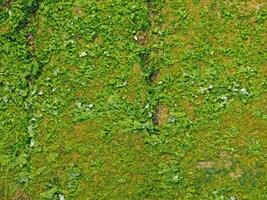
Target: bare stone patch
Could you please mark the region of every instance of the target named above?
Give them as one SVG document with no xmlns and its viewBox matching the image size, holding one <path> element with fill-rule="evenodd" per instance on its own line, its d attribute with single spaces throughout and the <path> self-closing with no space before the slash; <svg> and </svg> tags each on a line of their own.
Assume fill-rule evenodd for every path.
<svg viewBox="0 0 267 200">
<path fill-rule="evenodd" d="M 154 125 L 160 126 L 164 125 L 167 121 L 169 117 L 170 113 L 169 115 L 169 107 L 166 105 L 158 105 L 156 108 L 154 114 L 153 112 L 152 120 Z"/>
<path fill-rule="evenodd" d="M 157 82 L 160 76 L 160 71 L 158 70 L 153 71 L 149 76 L 148 79 L 149 83 L 152 83 L 153 84 Z"/>
<path fill-rule="evenodd" d="M 219 161 L 199 161 L 197 167 L 200 169 L 208 169 L 212 168 L 225 169 L 229 170 L 231 167 L 233 163 L 232 164 L 231 157 L 227 152 L 223 151 L 219 156 Z"/>
<path fill-rule="evenodd" d="M 144 46 L 147 45 L 148 41 L 148 33 L 146 32 L 141 31 L 137 32 L 137 33 L 134 37 L 134 38 L 139 44 Z"/>
<path fill-rule="evenodd" d="M 27 44 L 29 52 L 32 54 L 35 52 L 35 42 L 34 37 L 32 33 L 28 33 L 26 37 L 27 41 Z"/>
<path fill-rule="evenodd" d="M 243 172 L 238 166 L 235 171 L 236 172 L 233 172 L 229 173 L 229 176 L 234 179 L 239 179 L 241 176 L 242 178 Z"/>
<path fill-rule="evenodd" d="M 206 169 L 213 168 L 215 166 L 215 162 L 213 161 L 202 161 L 198 162 L 198 163 L 197 167 L 201 169 Z"/>
</svg>

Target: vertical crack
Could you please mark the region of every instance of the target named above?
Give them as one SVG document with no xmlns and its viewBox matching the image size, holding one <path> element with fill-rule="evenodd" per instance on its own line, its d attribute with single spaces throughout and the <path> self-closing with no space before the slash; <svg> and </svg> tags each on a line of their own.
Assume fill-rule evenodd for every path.
<svg viewBox="0 0 267 200">
<path fill-rule="evenodd" d="M 24 15 L 22 19 L 18 22 L 15 28 L 10 31 L 10 32 L 5 34 L 7 39 L 11 42 L 16 42 L 17 40 L 17 36 L 15 35 L 22 34 L 23 34 L 25 39 L 25 43 L 26 48 L 25 50 L 26 54 L 25 57 L 29 62 L 33 64 L 33 69 L 32 69 L 30 74 L 26 75 L 25 79 L 27 80 L 28 84 L 28 85 L 35 80 L 37 80 L 42 73 L 43 69 L 43 63 L 39 60 L 38 59 L 35 53 L 36 51 L 34 33 L 33 33 L 28 30 L 31 22 L 39 8 L 42 1 L 40 0 L 33 0 L 30 5 L 26 5 L 21 9 L 24 11 Z M 6 0 L 5 5 L 10 7 L 13 2 L 13 0 Z"/>
<path fill-rule="evenodd" d="M 154 20 L 155 10 L 155 6 L 152 0 L 147 0 L 146 3 L 148 15 L 147 21 L 148 19 L 149 26 L 147 30 L 142 32 L 141 31 L 136 34 L 135 39 L 143 48 L 142 52 L 140 54 L 140 60 L 143 71 L 145 75 L 145 79 L 147 84 L 148 89 L 147 94 L 148 98 L 147 99 L 146 109 L 148 110 L 148 115 L 151 121 L 149 122 L 152 126 L 152 130 L 148 130 L 153 133 L 159 129 L 166 121 L 169 115 L 169 110 L 168 106 L 154 100 L 153 95 L 155 94 L 156 84 L 160 76 L 160 71 L 159 69 L 151 59 L 151 54 L 156 51 L 153 42 L 152 28 L 156 24 Z"/>
<path fill-rule="evenodd" d="M 31 30 L 30 26 L 40 6 L 41 2 L 40 0 L 33 0 L 31 4 L 26 6 L 24 9 L 25 13 L 22 19 L 18 23 L 11 33 L 6 36 L 12 42 L 16 42 L 17 38 L 16 35 L 24 37 L 25 51 L 25 57 L 27 61 L 31 67 L 30 73 L 23 77 L 27 83 L 27 91 L 26 89 L 27 94 L 23 97 L 25 104 L 25 110 L 28 114 L 28 126 L 26 131 L 28 132 L 27 139 L 27 143 L 29 144 L 28 148 L 27 159 L 30 159 L 30 155 L 31 149 L 34 144 L 34 130 L 36 127 L 36 120 L 33 114 L 34 110 L 32 106 L 31 98 L 33 93 L 30 91 L 33 89 L 34 83 L 40 76 L 43 70 L 43 63 L 37 58 L 36 53 L 36 47 L 35 34 Z"/>
<path fill-rule="evenodd" d="M 27 28 L 30 22 L 30 19 L 35 16 L 36 13 L 40 6 L 41 1 L 40 0 L 36 0 L 34 1 L 28 6 L 22 9 L 25 11 L 25 15 L 24 18 L 19 21 L 15 29 L 16 34 L 17 33 L 26 28 Z"/>
<path fill-rule="evenodd" d="M 151 65 L 150 57 L 153 50 L 152 47 L 152 41 L 151 35 L 153 23 L 153 19 L 154 11 L 153 4 L 151 0 L 146 0 L 147 12 L 147 18 L 149 26 L 145 31 L 141 31 L 137 32 L 134 38 L 138 44 L 140 44 L 143 48 L 139 55 L 140 57 L 140 64 L 142 67 L 143 71 L 145 75 L 145 79 L 148 87 L 147 96 L 148 96 L 147 101 L 145 108 L 148 112 L 149 119 L 152 120 L 148 123 L 150 124 L 150 128 L 148 128 L 149 133 L 154 133 L 158 128 L 159 122 L 158 109 L 152 105 L 151 91 L 153 91 L 153 84 L 159 75 L 159 70 L 155 69 L 155 67 Z"/>
</svg>

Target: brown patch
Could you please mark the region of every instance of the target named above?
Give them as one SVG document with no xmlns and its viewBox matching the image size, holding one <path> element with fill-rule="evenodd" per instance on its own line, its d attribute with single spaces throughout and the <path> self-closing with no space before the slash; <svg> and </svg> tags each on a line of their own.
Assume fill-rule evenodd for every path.
<svg viewBox="0 0 267 200">
<path fill-rule="evenodd" d="M 160 157 L 161 160 L 165 162 L 163 163 L 167 163 L 170 162 L 173 158 L 170 154 L 162 154 Z"/>
<path fill-rule="evenodd" d="M 72 11 L 73 15 L 81 17 L 85 16 L 85 12 L 84 11 L 81 7 L 77 6 L 73 6 Z"/>
<path fill-rule="evenodd" d="M 103 36 L 100 34 L 96 34 L 95 39 L 94 37 L 94 41 L 97 45 L 101 46 L 104 45 L 105 42 Z M 95 48 L 95 46 L 91 47 L 94 48 Z"/>
<path fill-rule="evenodd" d="M 138 64 L 134 64 L 132 70 L 133 70 L 133 74 L 136 75 L 141 74 L 142 73 L 141 66 Z"/>
<path fill-rule="evenodd" d="M 215 162 L 213 161 L 200 161 L 199 163 L 198 161 L 197 167 L 201 169 L 206 169 L 213 168 L 215 166 Z"/>
<path fill-rule="evenodd" d="M 25 193 L 18 189 L 17 189 L 15 193 L 13 198 L 11 199 L 14 200 L 31 200 L 31 198 Z"/>
<path fill-rule="evenodd" d="M 223 117 L 221 128 L 225 129 L 230 128 L 238 128 L 241 134 L 239 137 L 234 139 L 234 143 L 239 146 L 242 146 L 246 144 L 245 139 L 245 138 L 257 135 L 257 137 L 264 137 L 265 134 L 267 130 L 266 122 L 264 120 L 260 120 L 256 118 L 254 112 L 252 111 L 259 110 L 266 111 L 267 106 L 266 105 L 266 95 L 263 95 L 262 98 L 247 105 L 241 107 L 237 105 L 232 104 L 233 108 L 231 112 L 232 113 L 231 115 L 227 114 Z"/>
<path fill-rule="evenodd" d="M 112 143 L 119 145 L 122 145 L 127 144 L 128 147 L 132 149 L 140 151 L 144 149 L 144 140 L 143 136 L 135 134 L 130 134 L 126 135 L 118 135 L 113 137 Z"/>
<path fill-rule="evenodd" d="M 14 0 L 6 0 L 3 5 L 3 6 L 8 8 L 9 9 L 10 9 Z"/>
<path fill-rule="evenodd" d="M 175 22 L 177 22 L 177 15 L 172 8 L 173 5 L 172 4 L 169 0 L 167 0 L 164 7 L 163 7 L 162 11 L 162 15 L 165 19 L 162 29 L 163 27 L 163 30 L 167 30 L 170 28 L 168 27 L 173 27 L 174 29 L 173 25 L 175 25 L 175 29 L 176 28 L 178 27 L 174 24 L 176 24 Z"/>
<path fill-rule="evenodd" d="M 97 138 L 97 134 L 96 134 L 99 128 L 99 124 L 96 121 L 92 120 L 87 120 L 87 121 L 80 123 L 74 126 L 73 125 L 71 137 L 70 139 L 75 140 L 77 142 L 82 142 L 86 140 L 87 139 L 95 139 Z"/>
<path fill-rule="evenodd" d="M 222 153 L 221 151 L 220 157 L 220 161 L 222 162 L 218 163 L 219 165 L 219 167 L 226 169 L 230 169 L 232 165 L 231 157 L 227 152 L 223 151 Z"/>
<path fill-rule="evenodd" d="M 199 22 L 200 18 L 200 9 L 196 6 L 194 5 L 193 0 L 188 0 L 187 3 L 187 8 L 189 15 L 194 18 L 194 22 L 197 23 Z"/>
<path fill-rule="evenodd" d="M 67 70 L 73 73 L 78 73 L 79 68 L 76 66 L 68 64 L 66 56 L 62 53 L 64 52 L 60 52 L 57 54 L 51 54 L 50 61 L 51 63 L 60 68 L 63 70 Z"/>
<path fill-rule="evenodd" d="M 182 102 L 182 106 L 186 111 L 187 114 L 191 120 L 194 120 L 196 116 L 195 115 L 195 109 L 193 103 L 188 100 L 184 99 Z"/>
<path fill-rule="evenodd" d="M 148 16 L 150 20 L 153 18 L 153 6 L 152 1 L 147 1 L 148 15 Z"/>
<path fill-rule="evenodd" d="M 261 67 L 261 71 L 263 76 L 267 76 L 267 63 L 263 64 Z"/>
<path fill-rule="evenodd" d="M 201 0 L 200 2 L 202 6 L 209 6 L 211 4 L 211 0 Z"/>
<path fill-rule="evenodd" d="M 236 71 L 237 70 L 233 67 L 227 67 L 225 71 L 227 77 L 235 75 Z"/>
<path fill-rule="evenodd" d="M 8 33 L 10 30 L 11 26 L 7 24 L 4 26 L 0 26 L 0 33 Z"/>
<path fill-rule="evenodd" d="M 79 88 L 76 92 L 76 96 L 81 97 L 87 97 L 85 98 L 92 100 L 90 101 L 95 101 L 93 100 L 97 99 L 97 94 L 98 94 L 102 91 L 103 91 L 104 86 L 104 82 L 102 81 L 96 81 L 93 79 L 88 81 L 88 85 L 91 86 L 86 88 L 88 89 L 83 89 Z"/>
<path fill-rule="evenodd" d="M 233 172 L 229 173 L 229 176 L 234 179 L 238 179 L 238 178 L 242 177 L 243 172 L 240 168 L 239 166 L 238 166 L 235 171 L 236 172 Z"/>
<path fill-rule="evenodd" d="M 154 84 L 158 82 L 160 77 L 160 71 L 158 70 L 153 71 L 149 76 L 148 79 L 149 83 L 150 83 Z"/>
<path fill-rule="evenodd" d="M 220 154 L 220 158 L 223 159 L 229 159 L 230 157 L 230 156 L 226 151 L 222 151 Z"/>
<path fill-rule="evenodd" d="M 169 112 L 169 107 L 167 105 L 161 104 L 163 105 L 158 105 L 156 108 L 154 113 L 153 114 L 152 118 L 153 124 L 160 126 L 164 125 L 167 121 L 169 117 L 170 113 Z"/>
<path fill-rule="evenodd" d="M 134 37 L 134 38 L 139 44 L 144 46 L 147 45 L 148 41 L 148 33 L 146 32 L 141 31 L 137 32 L 137 33 Z"/>
<path fill-rule="evenodd" d="M 32 33 L 29 33 L 29 35 L 28 33 L 26 37 L 27 41 L 28 50 L 32 55 L 35 51 L 35 42 L 34 37 Z"/>
<path fill-rule="evenodd" d="M 101 152 L 101 156 L 103 159 L 104 163 L 104 167 L 106 171 L 109 174 L 117 174 L 118 172 L 118 165 L 120 165 L 122 160 L 121 156 L 125 155 L 125 151 L 129 157 L 123 162 L 126 162 L 129 167 L 131 166 L 135 166 L 132 172 L 127 170 L 126 174 L 134 173 L 137 179 L 141 178 L 136 173 L 134 169 L 136 167 L 140 168 L 144 167 L 147 163 L 149 160 L 151 163 L 151 158 L 146 155 L 144 140 L 143 136 L 135 134 L 127 133 L 129 134 L 122 134 L 114 135 L 109 145 L 105 145 L 105 146 L 102 153 Z"/>
<path fill-rule="evenodd" d="M 204 105 L 205 101 L 205 99 L 203 95 L 200 95 L 198 96 L 196 101 L 197 105 L 201 106 Z"/>
<path fill-rule="evenodd" d="M 97 144 L 98 139 L 99 141 L 98 132 L 100 128 L 99 124 L 96 121 L 92 120 L 88 120 L 83 122 L 82 122 L 75 125 L 69 128 L 61 138 L 62 142 L 61 146 L 57 148 L 59 148 L 61 153 L 60 156 L 62 156 L 60 160 L 60 161 L 69 162 L 78 162 L 85 159 L 84 154 L 89 155 L 90 159 L 92 156 L 91 154 L 94 150 L 94 145 Z M 88 147 L 87 152 L 81 152 L 79 148 L 82 143 L 84 147 L 85 146 L 90 142 L 92 142 L 92 146 Z M 64 152 L 64 148 L 69 146 L 69 144 L 72 148 L 71 152 L 65 153 Z"/>
<path fill-rule="evenodd" d="M 61 160 L 64 160 L 65 163 L 66 161 L 76 163 L 80 161 L 81 159 L 82 161 L 82 155 L 79 153 L 75 151 L 68 154 L 64 154 L 66 155 L 62 156 L 63 159 Z"/>
<path fill-rule="evenodd" d="M 266 6 L 266 2 L 262 1 L 253 0 L 246 2 L 247 3 L 243 6 L 247 9 L 252 10 L 256 10 L 257 12 L 262 8 Z"/>
<path fill-rule="evenodd" d="M 105 142 L 104 140 L 91 140 L 92 144 L 89 146 L 97 146 L 97 150 L 91 150 L 90 157 L 91 161 L 97 160 L 102 161 L 102 165 L 103 173 L 99 173 L 99 171 L 93 170 L 88 170 L 88 164 L 82 166 L 87 169 L 84 170 L 87 175 L 92 177 L 94 186 L 100 188 L 101 190 L 108 186 L 110 182 L 109 180 L 117 180 L 119 176 L 123 180 L 123 185 L 120 186 L 118 190 L 122 190 L 127 191 L 130 187 L 128 186 L 145 181 L 145 175 L 139 172 L 146 168 L 149 166 L 153 165 L 153 158 L 148 156 L 144 148 L 144 139 L 142 135 L 129 133 L 127 134 L 115 134 L 109 142 Z M 88 192 L 88 184 L 84 183 L 82 187 L 87 188 Z M 102 147 L 100 152 L 99 147 Z M 90 163 L 87 160 L 86 163 Z M 119 191 L 115 192 L 119 194 Z M 116 186 L 115 190 L 117 190 Z"/>
</svg>

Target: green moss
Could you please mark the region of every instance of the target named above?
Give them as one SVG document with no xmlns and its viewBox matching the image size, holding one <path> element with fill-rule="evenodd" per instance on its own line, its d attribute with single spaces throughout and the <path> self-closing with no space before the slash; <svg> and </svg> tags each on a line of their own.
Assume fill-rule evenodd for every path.
<svg viewBox="0 0 267 200">
<path fill-rule="evenodd" d="M 266 112 L 266 4 L 262 1 L 242 1 L 234 2 L 201 0 L 175 1 L 123 1 L 119 0 L 89 1 L 18 1 L 0 1 L 1 18 L 0 39 L 1 48 L 0 69 L 0 199 L 202 199 L 266 199 Z"/>
</svg>

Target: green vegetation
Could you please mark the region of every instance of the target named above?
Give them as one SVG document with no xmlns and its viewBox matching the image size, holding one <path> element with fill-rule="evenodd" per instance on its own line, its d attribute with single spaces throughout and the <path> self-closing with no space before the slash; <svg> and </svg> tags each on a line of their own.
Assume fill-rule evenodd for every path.
<svg viewBox="0 0 267 200">
<path fill-rule="evenodd" d="M 19 199 L 48 200 L 89 199 L 161 199 L 262 200 L 267 199 L 267 14 L 267 3 L 263 0 L 142 0 L 138 1 L 108 0 L 61 0 L 0 0 L 0 200 Z"/>
</svg>

